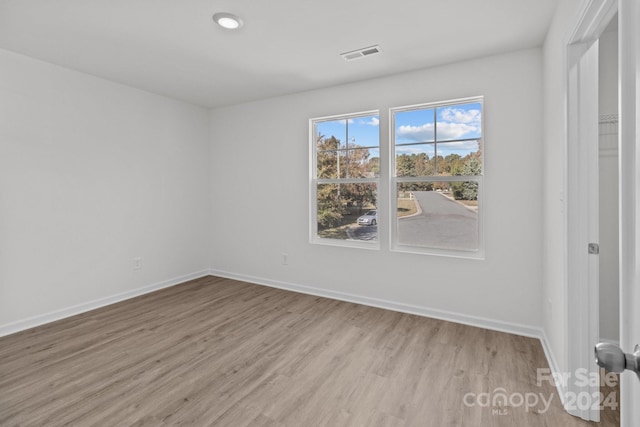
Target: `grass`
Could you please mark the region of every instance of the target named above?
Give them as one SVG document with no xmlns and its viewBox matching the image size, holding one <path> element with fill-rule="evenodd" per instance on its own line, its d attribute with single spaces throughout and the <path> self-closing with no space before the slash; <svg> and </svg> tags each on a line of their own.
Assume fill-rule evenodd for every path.
<svg viewBox="0 0 640 427">
<path fill-rule="evenodd" d="M 372 206 L 369 206 L 362 209 L 361 211 L 356 208 L 348 208 L 348 213 L 343 216 L 339 224 L 335 227 L 324 229 L 318 229 L 318 237 L 332 239 L 345 240 L 349 238 L 347 231 L 350 227 L 356 226 L 357 218 L 369 210 L 376 209 Z M 417 211 L 415 200 L 409 199 L 397 199 L 397 207 L 398 217 L 408 216 L 416 213 Z"/>
<path fill-rule="evenodd" d="M 347 233 L 347 229 L 353 225 L 351 224 L 345 224 L 336 227 L 322 230 L 318 230 L 318 237 L 332 239 L 345 240 L 349 238 Z"/>
<path fill-rule="evenodd" d="M 456 201 L 458 203 L 471 207 L 477 207 L 478 205 L 478 201 L 476 200 L 471 200 L 455 199 L 450 193 L 448 194 L 444 194 L 444 195 L 452 200 Z"/>
<path fill-rule="evenodd" d="M 397 213 L 398 217 L 408 216 L 417 213 L 417 208 L 415 200 L 411 199 L 399 198 L 397 201 Z"/>
<path fill-rule="evenodd" d="M 466 206 L 477 207 L 478 205 L 478 201 L 476 200 L 456 200 L 457 202 L 462 204 Z"/>
<path fill-rule="evenodd" d="M 344 240 L 349 238 L 347 230 L 351 227 L 356 225 L 357 218 L 369 210 L 376 209 L 373 206 L 365 207 L 360 211 L 357 207 L 347 208 L 348 213 L 343 216 L 339 225 L 331 228 L 323 229 L 318 228 L 318 237 L 331 239 Z M 400 217 L 408 216 L 417 213 L 416 200 L 407 198 L 397 198 L 397 216 Z M 479 206 L 477 200 L 455 200 L 451 194 L 445 194 L 444 195 L 457 202 L 466 206 L 475 207 Z"/>
<path fill-rule="evenodd" d="M 374 205 L 367 207 L 363 207 L 361 211 L 356 207 L 347 208 L 347 214 L 343 215 L 339 225 L 331 228 L 323 229 L 318 228 L 318 237 L 325 238 L 343 240 L 348 239 L 347 229 L 356 225 L 357 218 L 369 210 L 375 209 Z"/>
</svg>

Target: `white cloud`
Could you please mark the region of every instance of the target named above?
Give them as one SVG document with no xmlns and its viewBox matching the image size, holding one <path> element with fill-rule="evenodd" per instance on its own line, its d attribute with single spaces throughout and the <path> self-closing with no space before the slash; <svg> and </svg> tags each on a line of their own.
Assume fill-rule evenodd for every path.
<svg viewBox="0 0 640 427">
<path fill-rule="evenodd" d="M 474 140 L 469 141 L 461 141 L 438 143 L 438 155 L 442 156 L 446 156 L 453 153 L 458 154 L 463 157 L 470 153 L 478 151 L 478 142 Z M 433 157 L 435 145 L 433 143 L 428 145 L 422 145 L 398 146 L 396 149 L 396 155 L 405 154 L 409 155 L 413 154 L 426 153 L 431 158 Z"/>
<path fill-rule="evenodd" d="M 379 126 L 379 118 L 377 117 L 371 117 L 371 120 L 365 123 L 371 126 Z"/>
<path fill-rule="evenodd" d="M 477 135 L 480 133 L 480 126 L 471 124 L 446 122 L 437 122 L 438 141 L 443 141 L 455 139 L 462 139 L 466 137 Z M 396 135 L 400 138 L 415 142 L 422 142 L 433 141 L 434 135 L 434 126 L 431 122 L 420 126 L 416 126 L 404 125 L 399 127 Z"/>
<path fill-rule="evenodd" d="M 455 153 L 459 154 L 464 157 L 465 155 L 469 153 L 478 151 L 479 148 L 477 140 L 471 140 L 469 141 L 460 141 L 444 143 L 438 143 L 438 150 L 439 154 L 448 154 Z"/>
<path fill-rule="evenodd" d="M 433 144 L 427 149 L 425 149 L 424 146 L 401 146 L 397 147 L 396 151 L 396 155 L 406 154 L 408 155 L 424 153 L 428 155 L 430 159 L 432 156 L 433 158 L 434 150 Z"/>
<path fill-rule="evenodd" d="M 461 123 L 465 123 L 470 124 L 479 125 L 481 121 L 481 111 L 476 109 L 465 110 L 451 107 L 443 109 L 440 114 L 442 119 L 447 122 Z"/>
<path fill-rule="evenodd" d="M 471 125 L 463 123 L 439 122 L 437 126 L 438 138 L 439 141 L 453 139 L 461 139 L 466 135 L 473 134 L 477 135 L 480 130 L 479 126 Z"/>
<path fill-rule="evenodd" d="M 407 139 L 414 142 L 433 141 L 434 135 L 434 125 L 431 123 L 427 123 L 420 126 L 404 125 L 400 126 L 397 131 L 396 135 L 400 138 Z"/>
</svg>

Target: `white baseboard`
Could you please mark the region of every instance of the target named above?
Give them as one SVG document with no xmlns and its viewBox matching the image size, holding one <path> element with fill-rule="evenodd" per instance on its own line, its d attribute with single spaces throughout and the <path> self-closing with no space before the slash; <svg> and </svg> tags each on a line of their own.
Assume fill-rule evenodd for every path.
<svg viewBox="0 0 640 427">
<path fill-rule="evenodd" d="M 481 328 L 523 336 L 541 339 L 542 332 L 540 328 L 508 322 L 479 317 L 426 307 L 413 305 L 353 294 L 301 285 L 251 276 L 212 269 L 209 273 L 212 275 L 291 291 L 318 296 L 375 307 L 410 314 L 439 319 Z"/>
<path fill-rule="evenodd" d="M 390 310 L 448 321 L 491 330 L 539 339 L 552 374 L 557 374 L 561 372 L 555 359 L 544 330 L 540 328 L 508 322 L 456 313 L 444 310 L 412 305 L 346 293 L 261 278 L 211 269 L 210 275 L 217 276 L 297 292 L 376 307 Z M 565 386 L 561 381 L 556 381 L 556 389 L 564 406 L 566 393 Z"/>
<path fill-rule="evenodd" d="M 211 269 L 192 273 L 125 292 L 58 310 L 0 326 L 0 337 L 82 313 L 195 279 L 209 275 L 216 276 L 312 295 L 365 305 L 400 312 L 438 319 L 501 332 L 536 338 L 540 340 L 552 373 L 560 373 L 544 331 L 540 328 L 486 318 L 457 313 L 449 311 L 413 305 L 353 294 L 278 281 L 246 275 Z M 557 386 L 560 397 L 564 401 L 565 391 L 558 381 Z"/>
<path fill-rule="evenodd" d="M 541 333 L 540 340 L 546 357 L 552 374 L 556 378 L 563 378 L 562 374 L 556 361 L 545 333 L 543 329 L 539 332 Z M 566 384 L 563 384 L 563 381 L 555 381 L 557 391 L 563 406 L 565 405 L 565 398 L 567 391 Z"/>
<path fill-rule="evenodd" d="M 107 297 L 97 299 L 40 315 L 2 325 L 0 325 L 0 337 L 18 332 L 75 315 L 102 307 L 125 300 L 158 290 L 176 285 L 180 283 L 209 275 L 208 269 L 201 271 L 177 277 Z"/>
</svg>

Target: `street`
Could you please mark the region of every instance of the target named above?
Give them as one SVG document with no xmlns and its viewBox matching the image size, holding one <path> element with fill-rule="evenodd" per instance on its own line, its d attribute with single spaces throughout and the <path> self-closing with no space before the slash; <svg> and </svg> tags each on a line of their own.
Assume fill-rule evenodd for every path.
<svg viewBox="0 0 640 427">
<path fill-rule="evenodd" d="M 439 193 L 432 191 L 417 191 L 413 193 L 422 211 L 416 214 L 398 219 L 398 241 L 399 245 L 459 250 L 478 250 L 478 216 L 476 212 L 453 200 Z M 378 226 L 363 226 L 353 225 L 346 230 L 351 240 L 372 241 L 377 240 Z"/>
<path fill-rule="evenodd" d="M 350 239 L 354 240 L 369 241 L 377 241 L 378 225 L 367 226 L 363 226 L 355 225 L 347 228 L 347 233 Z"/>
<path fill-rule="evenodd" d="M 420 191 L 413 193 L 422 210 L 421 213 L 409 217 L 399 218 L 398 223 L 398 244 L 406 245 L 446 249 L 454 249 L 473 250 L 478 249 L 478 214 L 457 202 L 434 191 Z"/>
</svg>

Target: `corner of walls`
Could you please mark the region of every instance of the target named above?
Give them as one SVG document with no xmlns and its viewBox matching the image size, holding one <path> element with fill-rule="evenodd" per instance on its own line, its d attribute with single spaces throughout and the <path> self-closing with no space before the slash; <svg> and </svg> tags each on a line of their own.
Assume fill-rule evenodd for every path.
<svg viewBox="0 0 640 427">
<path fill-rule="evenodd" d="M 539 332 L 539 338 L 544 352 L 550 368 L 550 376 L 553 378 L 564 378 L 562 373 L 565 372 L 558 364 L 554 355 L 554 352 L 549 342 L 544 328 L 541 328 Z M 568 390 L 567 385 L 562 381 L 554 381 L 556 386 L 557 391 L 563 405 L 564 405 Z"/>
<path fill-rule="evenodd" d="M 404 313 L 442 320 L 480 328 L 543 340 L 544 335 L 541 328 L 510 322 L 500 321 L 493 319 L 444 310 L 438 308 L 421 306 L 372 297 L 364 295 L 332 290 L 282 281 L 211 269 L 208 273 L 213 276 L 222 277 L 254 284 L 337 300 Z"/>
<path fill-rule="evenodd" d="M 542 166 L 542 49 L 534 48 L 366 81 L 212 110 L 212 198 L 214 229 L 211 265 L 214 270 L 272 281 L 298 284 L 314 288 L 422 307 L 435 307 L 440 310 L 504 322 L 539 327 L 543 321 L 541 305 L 542 219 L 539 214 L 542 192 L 540 175 Z M 485 95 L 486 109 L 485 127 L 492 144 L 487 143 L 486 206 L 484 229 L 487 237 L 486 259 L 482 261 L 392 252 L 386 244 L 375 251 L 310 244 L 308 219 L 309 165 L 308 123 L 310 118 L 333 114 L 380 109 L 382 122 L 386 125 L 389 107 L 460 98 Z M 514 180 L 512 165 L 515 158 L 526 158 L 519 175 L 522 179 Z M 381 150 L 387 158 L 388 138 L 383 131 Z M 283 267 L 281 254 L 287 252 L 289 257 L 288 265 Z M 256 135 L 265 136 L 257 143 L 249 145 Z M 241 168 L 234 164 L 231 159 L 242 159 Z M 258 221 L 254 214 L 258 208 L 261 213 Z M 514 133 L 524 136 L 514 141 Z M 506 232 L 517 229 L 519 233 Z"/>
<path fill-rule="evenodd" d="M 178 278 L 191 277 L 208 268 L 209 228 L 209 117 L 206 109 L 78 72 L 1 49 L 2 83 L 0 87 L 0 203 L 0 329 L 6 331 L 31 325 L 165 286 Z"/>
<path fill-rule="evenodd" d="M 0 337 L 6 336 L 15 333 L 59 320 L 123 301 L 185 282 L 207 276 L 211 273 L 206 269 L 201 271 L 181 276 L 133 289 L 113 295 L 96 299 L 71 306 L 57 309 L 47 313 L 40 314 L 24 319 L 17 320 L 0 326 Z"/>
<path fill-rule="evenodd" d="M 543 316 L 543 327 L 545 347 L 549 359 L 555 366 L 555 370 L 559 372 L 566 370 L 567 364 L 566 344 L 568 332 L 567 327 L 566 231 L 566 144 L 566 116 L 567 72 L 566 68 L 567 38 L 573 24 L 585 2 L 581 0 L 562 0 L 559 4 L 543 44 L 543 171 L 542 176 L 543 200 L 543 255 L 542 266 L 543 270 L 541 303 Z"/>
</svg>

